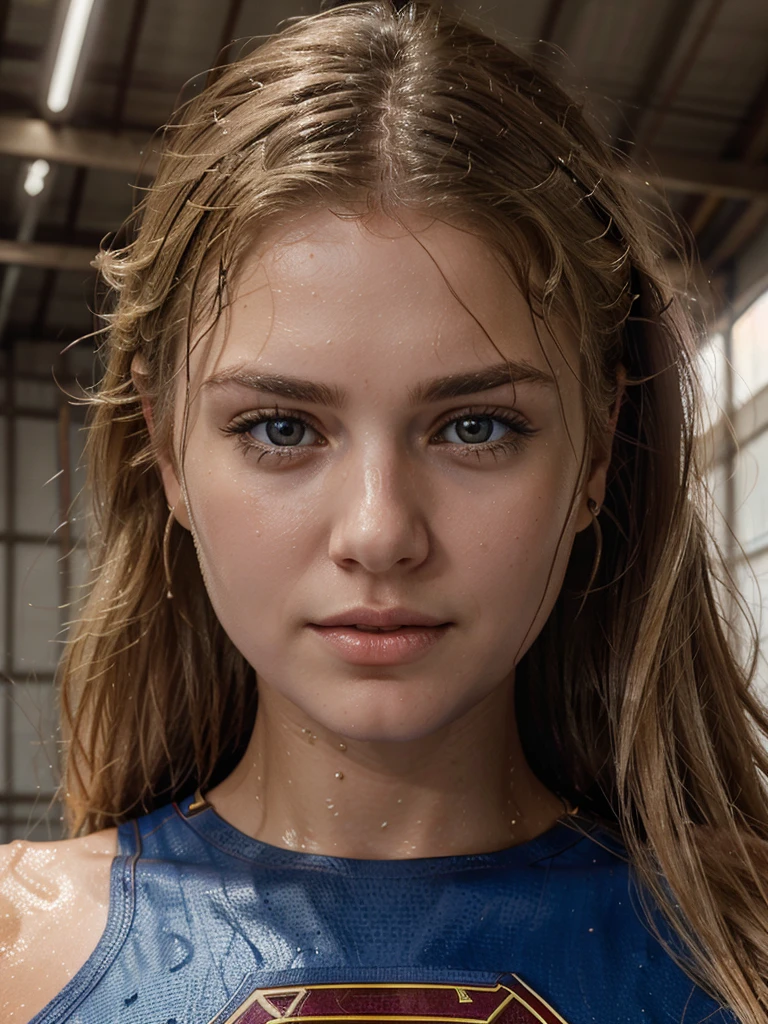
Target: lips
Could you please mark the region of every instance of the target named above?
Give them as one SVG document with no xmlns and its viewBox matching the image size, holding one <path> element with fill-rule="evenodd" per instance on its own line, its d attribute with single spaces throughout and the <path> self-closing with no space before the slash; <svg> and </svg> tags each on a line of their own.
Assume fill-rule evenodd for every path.
<svg viewBox="0 0 768 1024">
<path fill-rule="evenodd" d="M 403 627 L 401 626 L 392 627 L 385 629 L 380 627 L 370 626 L 366 626 L 358 624 L 354 624 L 354 628 L 366 632 L 380 633 L 383 632 L 391 632 Z"/>
<path fill-rule="evenodd" d="M 342 623 L 337 625 L 309 624 L 309 629 L 342 659 L 356 665 L 383 666 L 409 663 L 425 656 L 449 631 L 452 624 L 448 623 L 432 626 L 404 624 L 400 626 L 383 629 L 360 628 L 355 624 Z"/>
<path fill-rule="evenodd" d="M 435 627 L 449 624 L 449 620 L 422 612 L 402 607 L 393 607 L 386 609 L 378 609 L 357 607 L 314 621 L 313 625 L 324 627 L 338 627 L 357 628 L 363 631 L 390 631 L 404 627 Z"/>
</svg>

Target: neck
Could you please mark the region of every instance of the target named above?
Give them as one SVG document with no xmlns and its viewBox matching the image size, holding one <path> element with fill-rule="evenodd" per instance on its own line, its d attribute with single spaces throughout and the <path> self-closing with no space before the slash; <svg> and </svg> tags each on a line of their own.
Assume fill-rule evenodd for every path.
<svg viewBox="0 0 768 1024">
<path fill-rule="evenodd" d="M 401 859 L 489 852 L 525 842 L 551 827 L 563 813 L 563 804 L 536 779 L 525 759 L 516 729 L 511 681 L 450 725 L 426 737 L 404 741 L 368 742 L 341 736 L 308 719 L 298 707 L 260 682 L 258 715 L 247 753 L 233 773 L 206 796 L 217 812 L 239 830 L 272 845 L 334 856 L 373 859 Z"/>
</svg>

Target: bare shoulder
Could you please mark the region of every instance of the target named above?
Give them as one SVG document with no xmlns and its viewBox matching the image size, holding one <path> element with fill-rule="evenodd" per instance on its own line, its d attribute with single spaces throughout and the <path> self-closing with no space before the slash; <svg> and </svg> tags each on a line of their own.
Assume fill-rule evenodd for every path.
<svg viewBox="0 0 768 1024">
<path fill-rule="evenodd" d="M 87 960 L 105 929 L 108 914 L 111 865 L 117 850 L 117 829 L 109 829 L 89 836 L 55 842 L 16 841 L 0 847 L 0 1019 L 6 1024 L 25 1024 L 55 996 Z"/>
</svg>

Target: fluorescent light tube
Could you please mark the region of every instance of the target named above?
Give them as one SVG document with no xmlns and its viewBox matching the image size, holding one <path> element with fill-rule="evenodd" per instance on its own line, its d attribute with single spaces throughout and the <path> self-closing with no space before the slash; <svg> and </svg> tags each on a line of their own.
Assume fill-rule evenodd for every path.
<svg viewBox="0 0 768 1024">
<path fill-rule="evenodd" d="M 69 101 L 74 80 L 81 54 L 88 24 L 95 0 L 70 0 L 68 9 L 55 59 L 46 102 L 51 112 L 58 113 L 64 110 Z"/>
</svg>

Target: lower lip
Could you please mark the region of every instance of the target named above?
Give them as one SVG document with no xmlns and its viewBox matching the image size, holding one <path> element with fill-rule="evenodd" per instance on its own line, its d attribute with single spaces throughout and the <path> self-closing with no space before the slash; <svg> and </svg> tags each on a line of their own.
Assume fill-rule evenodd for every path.
<svg viewBox="0 0 768 1024">
<path fill-rule="evenodd" d="M 332 646 L 340 656 L 350 663 L 366 665 L 388 665 L 406 663 L 416 660 L 433 647 L 447 632 L 450 624 L 434 627 L 403 626 L 395 631 L 379 633 L 362 631 L 352 627 L 310 625 L 310 629 Z"/>
</svg>

